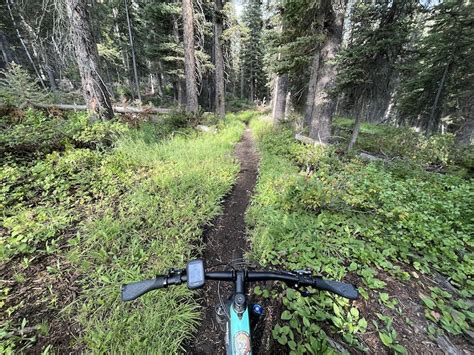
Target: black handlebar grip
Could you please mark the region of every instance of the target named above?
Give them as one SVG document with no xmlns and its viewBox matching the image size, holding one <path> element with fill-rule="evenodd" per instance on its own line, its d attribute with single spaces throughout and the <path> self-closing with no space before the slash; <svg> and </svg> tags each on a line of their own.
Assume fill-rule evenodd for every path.
<svg viewBox="0 0 474 355">
<path fill-rule="evenodd" d="M 318 289 L 323 290 L 329 291 L 343 297 L 348 299 L 355 300 L 359 298 L 359 292 L 354 285 L 345 283 L 337 281 L 329 280 L 325 280 L 317 278 L 313 280 L 313 286 Z"/>
<path fill-rule="evenodd" d="M 152 290 L 158 289 L 164 287 L 166 279 L 165 277 L 158 277 L 154 279 L 145 280 L 128 284 L 122 285 L 121 293 L 121 297 L 122 301 L 131 301 Z"/>
</svg>

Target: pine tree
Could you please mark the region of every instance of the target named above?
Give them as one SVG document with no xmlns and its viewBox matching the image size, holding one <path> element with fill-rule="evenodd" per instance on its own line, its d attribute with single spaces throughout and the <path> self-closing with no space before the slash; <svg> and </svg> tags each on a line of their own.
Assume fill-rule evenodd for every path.
<svg viewBox="0 0 474 355">
<path fill-rule="evenodd" d="M 356 2 L 352 8 L 350 33 L 348 35 L 348 45 L 340 52 L 338 62 L 337 93 L 343 97 L 339 106 L 339 111 L 355 117 L 355 125 L 348 149 L 351 150 L 357 138 L 360 124 L 363 119 L 370 121 L 382 121 L 387 115 L 398 79 L 397 66 L 405 53 L 413 26 L 414 15 L 418 8 L 418 1 L 386 1 L 375 3 L 369 3 L 362 1 Z"/>
<path fill-rule="evenodd" d="M 473 104 L 472 96 L 474 92 L 474 62 L 472 58 L 474 47 L 474 6 L 471 1 L 461 0 L 447 0 L 438 5 L 433 9 L 424 35 L 414 50 L 412 55 L 406 59 L 402 72 L 401 86 L 398 92 L 398 110 L 401 122 L 419 126 L 429 134 L 438 131 L 442 123 L 446 125 L 453 131 L 463 129 L 469 132 L 458 133 L 467 137 L 472 136 Z M 443 116 L 447 119 L 442 122 Z"/>
<path fill-rule="evenodd" d="M 70 24 L 72 40 L 75 51 L 77 65 L 80 73 L 84 98 L 89 111 L 93 117 L 99 117 L 110 120 L 113 116 L 113 112 L 109 92 L 100 73 L 98 52 L 96 43 L 92 33 L 89 21 L 89 14 L 87 10 L 87 4 L 85 0 L 66 0 L 66 7 Z"/>
<path fill-rule="evenodd" d="M 241 66 L 243 81 L 243 87 L 247 98 L 252 101 L 257 99 L 261 100 L 267 95 L 266 82 L 263 65 L 263 58 L 262 31 L 263 25 L 261 4 L 260 0 L 248 0 L 245 5 L 242 18 L 242 22 L 248 29 L 248 35 L 242 43 L 241 54 Z"/>
</svg>

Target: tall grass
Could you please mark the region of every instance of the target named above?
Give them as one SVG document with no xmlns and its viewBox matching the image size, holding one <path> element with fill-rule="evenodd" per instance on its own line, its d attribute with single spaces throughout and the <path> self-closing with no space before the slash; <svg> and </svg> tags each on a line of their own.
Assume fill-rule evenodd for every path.
<svg viewBox="0 0 474 355">
<path fill-rule="evenodd" d="M 110 199 L 106 198 L 95 208 L 96 214 L 82 225 L 80 236 L 71 242 L 76 245 L 68 256 L 86 277 L 83 281 L 84 294 L 70 309 L 78 312 L 77 319 L 85 330 L 79 341 L 94 353 L 110 352 L 137 353 L 177 353 L 184 339 L 189 338 L 199 321 L 200 313 L 195 299 L 185 286 L 153 292 L 132 303 L 122 303 L 119 298 L 120 284 L 155 276 L 173 267 L 184 267 L 187 259 L 198 256 L 201 246 L 202 227 L 220 212 L 220 202 L 235 180 L 238 167 L 232 156 L 233 145 L 238 141 L 244 126 L 235 120 L 216 134 L 186 133 L 161 142 L 153 141 L 153 127 L 147 126 L 132 134 L 122 138 L 107 163 L 109 168 L 121 173 L 132 170 L 135 175 L 135 183 L 128 186 L 125 194 Z"/>
</svg>

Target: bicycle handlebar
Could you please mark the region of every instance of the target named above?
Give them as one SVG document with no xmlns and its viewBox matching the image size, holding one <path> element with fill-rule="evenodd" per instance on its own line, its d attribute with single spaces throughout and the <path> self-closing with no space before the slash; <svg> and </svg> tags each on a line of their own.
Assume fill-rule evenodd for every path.
<svg viewBox="0 0 474 355">
<path fill-rule="evenodd" d="M 310 286 L 320 290 L 328 291 L 348 299 L 354 300 L 358 298 L 359 294 L 357 290 L 353 285 L 331 280 L 327 280 L 317 277 L 313 277 L 306 273 L 275 271 L 249 271 L 245 273 L 245 281 L 249 282 L 274 280 L 275 281 L 284 281 L 289 287 L 297 289 L 300 287 Z M 154 279 L 146 280 L 128 284 L 122 286 L 122 301 L 130 301 L 135 299 L 152 290 L 161 288 L 165 288 L 169 285 L 179 285 L 188 280 L 184 270 L 171 270 L 167 276 L 159 276 Z M 230 281 L 236 281 L 236 271 L 220 271 L 218 272 L 205 272 L 205 280 Z"/>
</svg>

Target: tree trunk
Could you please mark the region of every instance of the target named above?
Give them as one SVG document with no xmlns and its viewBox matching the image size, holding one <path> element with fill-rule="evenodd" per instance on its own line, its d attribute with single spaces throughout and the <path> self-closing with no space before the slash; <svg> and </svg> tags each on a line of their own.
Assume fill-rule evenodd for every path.
<svg viewBox="0 0 474 355">
<path fill-rule="evenodd" d="M 0 32 L 0 49 L 2 53 L 2 57 L 5 64 L 6 67 L 12 60 L 12 58 L 8 42 L 7 38 L 4 34 Z"/>
<path fill-rule="evenodd" d="M 31 64 L 40 83 L 44 90 L 45 88 L 46 90 L 46 86 L 39 72 L 27 47 L 19 30 L 19 28 L 13 15 L 10 2 L 12 0 L 6 0 L 6 3 L 13 26 L 16 32 L 17 36 L 25 51 L 28 59 Z"/>
<path fill-rule="evenodd" d="M 194 114 L 198 112 L 198 103 L 197 93 L 196 72 L 195 55 L 194 44 L 193 10 L 192 0 L 182 0 L 183 33 L 185 73 L 186 83 L 186 112 Z"/>
<path fill-rule="evenodd" d="M 275 96 L 274 98 L 273 113 L 272 115 L 274 124 L 278 125 L 284 118 L 285 116 L 286 102 L 288 90 L 288 74 L 277 75 L 276 81 Z"/>
<path fill-rule="evenodd" d="M 462 146 L 466 146 L 470 145 L 474 143 L 474 106 L 469 111 L 466 116 L 466 120 L 460 129 L 457 130 L 455 134 L 455 139 L 457 143 Z"/>
<path fill-rule="evenodd" d="M 129 38 L 130 46 L 132 57 L 132 61 L 136 91 L 137 95 L 139 101 L 141 101 L 140 88 L 137 69 L 135 53 L 135 50 L 133 40 L 132 30 L 131 26 L 131 22 L 128 9 L 128 0 L 124 0 L 127 23 Z"/>
<path fill-rule="evenodd" d="M 308 87 L 308 91 L 307 95 L 305 112 L 304 121 L 305 126 L 309 127 L 311 123 L 311 120 L 313 116 L 313 112 L 315 97 L 317 80 L 318 78 L 319 65 L 320 61 L 320 52 L 319 48 L 314 51 L 312 63 L 310 78 Z"/>
<path fill-rule="evenodd" d="M 47 51 L 45 51 L 43 46 L 41 46 L 41 53 L 43 60 L 44 65 L 44 69 L 47 75 L 49 83 L 50 83 L 50 87 L 52 91 L 56 91 L 58 89 L 55 78 L 55 74 L 54 69 L 49 60 L 48 54 Z"/>
<path fill-rule="evenodd" d="M 156 74 L 157 80 L 158 95 L 161 97 L 165 96 L 164 95 L 163 88 L 163 79 L 162 75 L 163 69 L 160 61 L 158 61 L 158 73 Z"/>
<path fill-rule="evenodd" d="M 433 132 L 436 128 L 438 119 L 436 118 L 435 120 L 435 117 L 437 110 L 442 91 L 443 91 L 444 86 L 450 66 L 452 61 L 450 60 L 447 64 L 443 72 L 443 73 L 440 84 L 439 84 L 433 105 L 430 113 L 429 120 L 427 124 L 427 128 L 426 133 L 428 135 Z"/>
<path fill-rule="evenodd" d="M 222 11 L 223 7 L 223 0 L 215 0 L 214 27 L 214 38 L 215 60 L 215 111 L 218 116 L 222 118 L 225 116 L 225 99 L 224 64 L 224 60 L 222 46 L 221 41 L 223 30 L 223 15 Z"/>
<path fill-rule="evenodd" d="M 360 109 L 358 109 L 356 114 L 355 117 L 355 121 L 354 126 L 352 132 L 351 138 L 348 145 L 347 151 L 350 152 L 352 151 L 353 147 L 355 144 L 359 134 L 362 120 L 362 117 L 364 113 L 364 111 L 361 107 Z M 363 101 L 360 98 L 359 102 Z"/>
<path fill-rule="evenodd" d="M 292 103 L 291 92 L 287 90 L 287 95 L 285 101 L 286 99 L 284 118 L 285 116 L 285 120 L 288 120 L 289 118 L 289 116 L 293 111 Z"/>
<path fill-rule="evenodd" d="M 254 81 L 253 64 L 251 60 L 250 63 L 250 100 L 253 104 L 255 96 L 254 85 Z"/>
<path fill-rule="evenodd" d="M 66 0 L 66 7 L 70 25 L 72 40 L 74 46 L 76 58 L 81 78 L 83 93 L 85 101 L 89 111 L 94 119 L 98 116 L 104 119 L 110 119 L 114 116 L 108 90 L 100 74 L 97 46 L 92 34 L 89 21 L 89 14 L 87 10 L 87 0 Z"/>
<path fill-rule="evenodd" d="M 244 99 L 244 71 L 241 64 L 240 65 L 240 99 Z"/>
<path fill-rule="evenodd" d="M 330 95 L 331 91 L 334 87 L 337 73 L 335 59 L 341 43 L 346 4 L 347 0 L 330 1 L 330 7 L 326 21 L 327 25 L 327 33 L 321 49 L 320 58 L 320 64 L 316 87 L 316 91 L 310 129 L 310 137 L 324 143 L 328 143 L 331 136 L 331 122 L 335 107 L 336 102 Z"/>
</svg>

